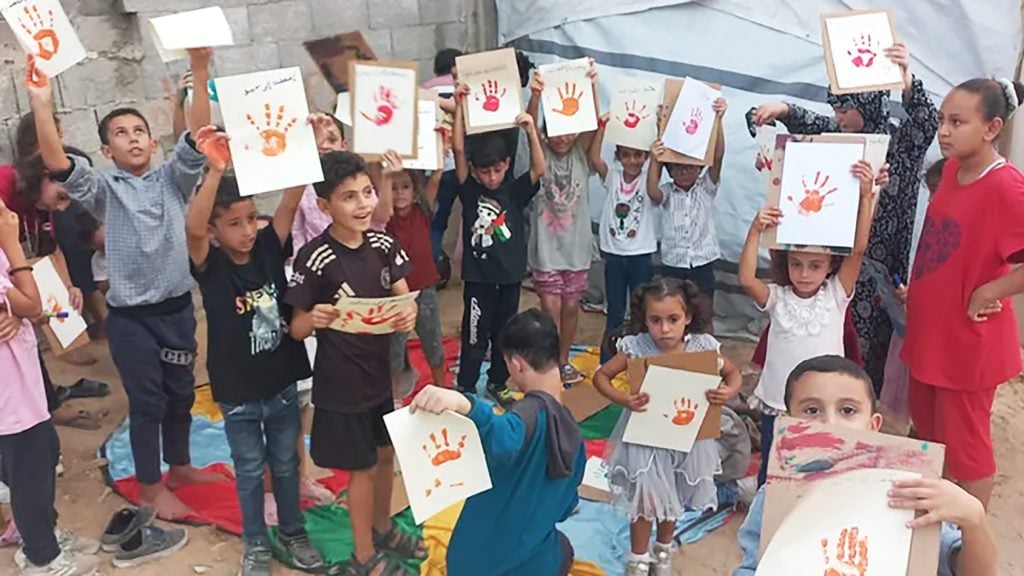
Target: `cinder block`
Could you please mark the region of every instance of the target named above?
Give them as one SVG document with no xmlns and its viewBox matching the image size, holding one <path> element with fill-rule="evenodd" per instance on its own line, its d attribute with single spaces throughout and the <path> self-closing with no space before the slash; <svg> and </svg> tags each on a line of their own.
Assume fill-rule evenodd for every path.
<svg viewBox="0 0 1024 576">
<path fill-rule="evenodd" d="M 235 45 L 246 45 L 251 42 L 249 12 L 247 7 L 228 8 L 224 9 L 225 16 L 232 31 L 233 38 Z"/>
<path fill-rule="evenodd" d="M 435 24 L 460 21 L 464 19 L 466 8 L 466 0 L 419 0 L 420 24 Z"/>
<path fill-rule="evenodd" d="M 179 12 L 208 7 L 215 3 L 210 0 L 176 0 L 172 2 L 168 0 L 114 0 L 113 4 L 115 11 L 126 13 L 173 12 Z M 243 6 L 258 3 L 252 0 L 217 0 L 215 4 L 220 6 L 224 8 Z"/>
<path fill-rule="evenodd" d="M 118 52 L 125 50 L 132 52 L 142 39 L 129 17 L 122 15 L 106 15 L 102 16 L 82 16 L 74 19 L 73 22 L 80 39 L 89 52 L 111 53 Z"/>
<path fill-rule="evenodd" d="M 92 107 L 60 114 L 61 126 L 64 144 L 79 148 L 84 151 L 98 151 L 102 147 L 97 130 L 97 118 Z M 102 154 L 89 154 L 95 162 Z"/>
<path fill-rule="evenodd" d="M 447 48 L 453 48 L 466 51 L 468 47 L 468 27 L 466 23 L 460 22 L 439 24 L 436 28 L 436 45 L 438 49 Z"/>
<path fill-rule="evenodd" d="M 64 107 L 72 110 L 114 102 L 139 101 L 144 99 L 145 92 L 142 80 L 141 69 L 137 63 L 116 59 L 91 59 L 82 62 L 64 72 L 59 78 L 59 91 Z"/>
<path fill-rule="evenodd" d="M 303 73 L 316 72 L 319 74 L 319 69 L 302 44 L 297 42 L 281 42 L 277 45 L 280 67 L 286 67 L 297 66 L 301 68 Z"/>
<path fill-rule="evenodd" d="M 394 59 L 403 60 L 412 60 L 433 57 L 436 51 L 436 37 L 434 25 L 423 25 L 391 29 L 392 41 L 392 53 Z"/>
<path fill-rule="evenodd" d="M 387 60 L 393 58 L 392 40 L 392 33 L 390 29 L 371 29 L 361 31 L 364 38 L 379 60 Z"/>
<path fill-rule="evenodd" d="M 214 63 L 214 67 L 216 71 L 215 76 L 226 76 L 279 68 L 280 66 L 277 44 L 273 43 L 264 43 L 245 46 L 224 47 L 217 51 Z"/>
<path fill-rule="evenodd" d="M 419 0 L 369 0 L 369 19 L 370 28 L 378 29 L 417 25 L 420 23 L 419 12 Z"/>
<path fill-rule="evenodd" d="M 252 42 L 257 43 L 284 40 L 309 40 L 313 32 L 312 13 L 309 4 L 304 0 L 291 0 L 272 4 L 253 5 L 248 8 L 251 38 Z"/>
<path fill-rule="evenodd" d="M 313 31 L 317 38 L 358 30 L 363 30 L 369 27 L 369 8 L 367 0 L 321 0 L 311 2 L 313 22 Z"/>
</svg>

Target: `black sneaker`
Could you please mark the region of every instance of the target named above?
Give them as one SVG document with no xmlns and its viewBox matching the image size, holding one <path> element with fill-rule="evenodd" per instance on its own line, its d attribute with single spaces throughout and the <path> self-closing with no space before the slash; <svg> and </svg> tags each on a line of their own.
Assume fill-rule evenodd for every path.
<svg viewBox="0 0 1024 576">
<path fill-rule="evenodd" d="M 293 566 L 302 570 L 317 570 L 323 568 L 325 564 L 321 554 L 311 543 L 307 534 L 304 530 L 298 534 L 289 536 L 279 530 L 275 543 L 279 547 L 283 549 L 282 553 L 290 559 Z"/>
<path fill-rule="evenodd" d="M 515 393 L 506 386 L 502 384 L 496 384 L 489 381 L 486 387 L 487 395 L 499 404 L 503 408 L 508 409 L 516 400 Z"/>
</svg>

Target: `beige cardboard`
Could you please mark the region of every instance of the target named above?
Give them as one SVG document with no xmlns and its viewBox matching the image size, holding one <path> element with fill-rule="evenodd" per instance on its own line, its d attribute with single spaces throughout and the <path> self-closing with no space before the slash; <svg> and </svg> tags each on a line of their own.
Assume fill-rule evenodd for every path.
<svg viewBox="0 0 1024 576">
<path fill-rule="evenodd" d="M 714 123 L 704 158 L 696 158 L 684 155 L 665 147 L 663 154 L 657 158 L 659 162 L 665 163 L 688 164 L 693 165 L 710 166 L 714 160 L 714 152 L 722 127 L 722 114 L 717 114 Z M 660 139 L 664 133 L 671 113 L 682 88 L 684 80 L 673 78 L 666 78 L 664 88 L 662 107 L 658 122 L 658 138 Z M 706 82 L 710 86 L 721 91 L 721 84 Z"/>
<path fill-rule="evenodd" d="M 873 85 L 847 89 L 843 89 L 839 87 L 835 71 L 835 65 L 832 57 L 831 42 L 826 24 L 826 20 L 831 18 L 864 14 L 883 12 L 887 14 L 893 37 L 895 41 L 899 41 L 893 23 L 891 7 L 882 10 L 874 9 L 854 10 L 850 11 L 821 14 L 820 22 L 827 74 L 829 79 L 830 89 L 833 94 L 846 94 L 876 91 L 903 90 L 907 87 L 901 82 L 897 83 Z M 883 53 L 877 57 L 885 57 Z"/>
<path fill-rule="evenodd" d="M 480 83 L 495 79 L 500 85 L 500 90 L 506 91 L 517 107 L 519 111 L 524 111 L 521 86 L 515 52 L 513 48 L 506 48 L 456 57 L 456 67 L 460 81 L 470 86 L 471 91 L 475 91 Z M 516 127 L 514 122 L 480 125 L 472 125 L 469 106 L 477 104 L 472 93 L 465 97 L 462 107 L 465 123 L 465 133 L 468 135 L 505 129 Z"/>
<path fill-rule="evenodd" d="M 349 61 L 356 60 L 365 61 L 378 59 L 359 31 L 353 31 L 329 37 L 306 42 L 304 46 L 324 76 L 337 93 L 348 90 Z"/>
<path fill-rule="evenodd" d="M 597 391 L 595 387 L 589 384 L 580 382 L 571 388 L 562 392 L 561 399 L 562 403 L 567 407 L 572 414 L 576 422 L 581 422 L 610 405 L 611 401 Z"/>
</svg>

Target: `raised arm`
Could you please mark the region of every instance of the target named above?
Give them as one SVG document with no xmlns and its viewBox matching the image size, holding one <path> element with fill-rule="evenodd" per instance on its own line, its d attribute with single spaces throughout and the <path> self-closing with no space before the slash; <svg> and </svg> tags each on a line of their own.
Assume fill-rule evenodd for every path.
<svg viewBox="0 0 1024 576">
<path fill-rule="evenodd" d="M 719 122 L 717 122 L 717 134 L 716 143 L 713 155 L 713 162 L 708 171 L 709 177 L 714 184 L 719 184 L 725 152 L 725 138 L 724 125 L 721 119 L 723 118 L 728 106 L 726 99 L 718 97 L 712 106 L 719 118 Z"/>
<path fill-rule="evenodd" d="M 41 297 L 19 240 L 19 220 L 17 214 L 10 210 L 0 200 L 0 248 L 6 256 L 10 268 L 0 272 L 8 276 L 1 282 L 10 284 L 5 293 L 0 294 L 6 300 L 9 311 L 14 317 L 31 319 L 38 318 L 42 313 Z"/>
<path fill-rule="evenodd" d="M 285 244 L 290 235 L 305 189 L 304 184 L 287 189 L 284 193 L 275 211 L 273 219 L 273 225 L 277 236 L 282 245 Z"/>
<path fill-rule="evenodd" d="M 456 109 L 454 114 L 453 125 L 452 146 L 455 165 L 456 176 L 460 185 L 465 183 L 469 176 L 469 167 L 466 155 L 465 146 L 465 122 L 464 113 L 465 99 L 469 92 L 469 86 L 459 81 L 456 85 L 454 98 L 456 103 Z"/>
<path fill-rule="evenodd" d="M 873 196 L 874 176 L 870 163 L 861 160 L 853 168 L 853 173 L 860 181 L 860 198 L 855 233 L 854 244 L 850 255 L 845 257 L 839 270 L 839 279 L 848 297 L 852 295 L 856 284 L 867 249 L 874 207 Z"/>
<path fill-rule="evenodd" d="M 665 147 L 661 139 L 657 139 L 653 144 L 649 156 L 649 163 L 646 186 L 647 193 L 654 205 L 659 206 L 664 202 L 664 195 L 660 188 L 661 177 L 662 173 L 662 164 L 657 157 L 665 152 Z"/>
<path fill-rule="evenodd" d="M 201 269 L 205 266 L 209 252 L 209 224 L 214 207 L 218 187 L 231 158 L 228 143 L 228 136 L 211 125 L 197 131 L 197 146 L 209 160 L 209 170 L 198 192 L 189 204 L 186 219 L 186 239 L 190 260 L 196 268 Z"/>
<path fill-rule="evenodd" d="M 540 119 L 539 111 L 542 94 L 544 88 L 544 84 L 541 73 L 539 69 L 534 69 L 531 81 L 529 86 L 530 90 L 530 98 L 528 102 L 526 111 L 533 119 L 536 125 L 539 125 Z"/>
<path fill-rule="evenodd" d="M 529 139 L 530 161 L 530 175 L 532 184 L 536 184 L 544 174 L 546 169 L 546 164 L 544 155 L 536 125 L 532 116 L 528 114 L 522 113 L 516 119 L 516 124 L 522 127 Z"/>
<path fill-rule="evenodd" d="M 593 98 L 595 105 L 595 114 L 598 120 L 600 126 L 600 115 L 598 107 L 599 100 L 597 79 L 598 75 L 597 69 L 593 59 L 589 57 L 589 68 L 587 72 L 587 76 L 590 81 Z M 589 151 L 592 143 L 596 136 L 596 129 L 595 131 L 585 132 L 578 135 L 577 145 L 585 152 Z"/>
<path fill-rule="evenodd" d="M 772 207 L 767 207 L 759 211 L 751 225 L 740 257 L 738 277 L 741 287 L 754 301 L 757 306 L 762 309 L 766 307 L 770 292 L 768 286 L 757 277 L 758 253 L 761 237 L 764 230 L 768 228 L 777 226 L 782 214 L 778 208 Z"/>
<path fill-rule="evenodd" d="M 372 175 L 378 198 L 378 202 L 371 219 L 373 224 L 384 227 L 390 220 L 394 212 L 392 179 L 395 174 L 404 170 L 400 156 L 394 150 L 388 150 L 383 156 L 382 160 L 373 171 Z"/>
<path fill-rule="evenodd" d="M 423 195 L 425 201 L 426 201 L 432 212 L 436 210 L 437 204 L 438 194 L 440 186 L 441 178 L 443 174 L 443 170 L 434 170 L 424 184 Z"/>
<path fill-rule="evenodd" d="M 587 157 L 591 170 L 597 173 L 602 181 L 606 179 L 608 172 L 608 166 L 601 156 L 602 148 L 607 125 L 609 118 L 608 114 L 604 114 L 599 117 L 597 130 L 587 149 Z"/>
<path fill-rule="evenodd" d="M 819 134 L 829 132 L 840 132 L 839 127 L 834 118 L 817 113 L 793 103 L 771 103 L 761 105 L 756 109 L 753 117 L 754 123 L 759 126 L 767 124 L 775 120 L 782 122 L 791 134 Z"/>
<path fill-rule="evenodd" d="M 188 109 L 188 128 L 191 132 L 211 124 L 211 111 L 208 87 L 209 75 L 209 65 L 213 52 L 213 48 L 206 48 L 188 49 L 193 82 L 193 95 L 192 102 Z"/>
<path fill-rule="evenodd" d="M 52 92 L 52 85 L 49 78 L 37 67 L 34 55 L 27 55 L 27 66 L 25 78 L 25 83 L 33 113 L 40 153 L 47 169 L 56 173 L 65 173 L 72 168 L 72 163 L 65 153 L 54 115 Z"/>
</svg>

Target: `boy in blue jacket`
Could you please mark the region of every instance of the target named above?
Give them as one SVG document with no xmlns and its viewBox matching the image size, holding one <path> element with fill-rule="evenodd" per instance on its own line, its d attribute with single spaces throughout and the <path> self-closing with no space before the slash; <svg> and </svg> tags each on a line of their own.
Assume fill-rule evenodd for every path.
<svg viewBox="0 0 1024 576">
<path fill-rule="evenodd" d="M 582 479 L 586 458 L 584 446 L 577 423 L 560 401 L 562 386 L 558 358 L 558 332 L 552 320 L 537 309 L 531 309 L 512 317 L 502 332 L 501 348 L 508 366 L 511 380 L 526 396 L 501 415 L 495 414 L 492 405 L 454 390 L 428 386 L 415 397 L 412 409 L 438 413 L 451 410 L 469 417 L 478 427 L 493 485 L 491 490 L 471 497 L 467 500 L 451 538 L 447 559 L 448 575 L 508 575 L 565 576 L 573 562 L 573 550 L 566 536 L 555 528 L 555 524 L 568 518 L 578 503 L 577 491 Z M 496 554 L 492 544 L 503 540 L 503 553 Z"/>
</svg>

